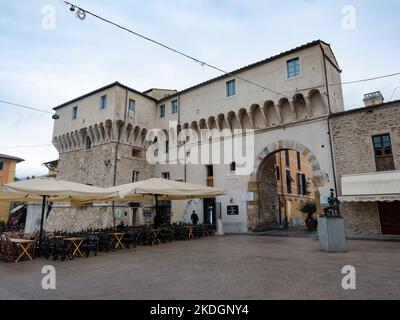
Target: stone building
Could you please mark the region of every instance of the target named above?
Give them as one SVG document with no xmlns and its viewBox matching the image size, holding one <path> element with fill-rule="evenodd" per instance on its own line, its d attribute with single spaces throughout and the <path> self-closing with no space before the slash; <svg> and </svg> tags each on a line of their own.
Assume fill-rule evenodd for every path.
<svg viewBox="0 0 400 320">
<path fill-rule="evenodd" d="M 213 222 L 220 215 L 226 232 L 245 232 L 252 230 L 276 228 L 279 224 L 279 205 L 277 201 L 277 187 L 267 187 L 271 170 L 271 160 L 277 152 L 288 150 L 299 152 L 309 163 L 316 192 L 325 198 L 335 186 L 331 145 L 329 115 L 344 111 L 342 88 L 336 84 L 341 82 L 341 70 L 329 44 L 318 40 L 181 91 L 162 89 L 151 89 L 142 93 L 117 82 L 60 105 L 54 109 L 59 117 L 54 124 L 53 143 L 60 154 L 58 172 L 58 178 L 106 187 L 152 177 L 160 177 L 218 187 L 226 190 L 226 195 L 214 199 L 164 203 L 164 213 L 174 221 L 187 221 L 194 209 L 204 222 Z M 251 168 L 244 173 L 243 164 L 225 152 L 222 156 L 224 160 L 216 163 L 209 158 L 199 163 L 175 164 L 173 159 L 162 163 L 149 163 L 147 156 L 150 148 L 155 145 L 173 150 L 184 147 L 183 158 L 196 157 L 195 148 L 200 146 L 213 147 L 220 143 L 251 136 L 252 141 L 243 161 Z M 78 209 L 70 210 L 75 224 L 67 228 L 103 226 L 111 223 L 109 206 L 104 205 L 101 210 L 97 208 L 87 209 L 84 215 Z M 50 216 L 49 227 L 63 228 L 69 219 L 66 214 L 57 213 L 65 209 L 54 209 Z M 167 144 L 150 134 L 156 127 L 167 136 Z M 143 210 L 148 216 L 153 204 L 133 204 L 134 210 Z M 128 221 L 134 213 L 125 205 L 121 205 L 122 217 L 127 209 Z M 185 135 L 189 129 L 198 134 L 195 141 Z M 183 132 L 186 137 L 176 145 L 172 143 Z M 203 134 L 205 130 L 222 134 L 218 136 Z M 78 217 L 85 216 L 85 221 L 77 223 Z"/>
<path fill-rule="evenodd" d="M 331 122 L 336 175 L 339 193 L 342 201 L 342 213 L 346 221 L 348 233 L 354 234 L 389 235 L 400 235 L 400 101 L 384 103 L 381 94 L 376 92 L 365 96 L 365 107 L 331 115 Z"/>
</svg>

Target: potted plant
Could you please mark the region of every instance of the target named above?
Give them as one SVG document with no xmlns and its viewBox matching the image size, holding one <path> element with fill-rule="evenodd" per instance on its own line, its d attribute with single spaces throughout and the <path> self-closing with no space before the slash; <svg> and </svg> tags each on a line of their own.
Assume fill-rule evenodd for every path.
<svg viewBox="0 0 400 320">
<path fill-rule="evenodd" d="M 318 222 L 314 217 L 314 215 L 317 211 L 317 207 L 316 202 L 311 200 L 308 200 L 304 202 L 303 201 L 299 209 L 305 216 L 305 222 L 308 230 L 311 231 L 316 231 L 318 226 Z"/>
</svg>

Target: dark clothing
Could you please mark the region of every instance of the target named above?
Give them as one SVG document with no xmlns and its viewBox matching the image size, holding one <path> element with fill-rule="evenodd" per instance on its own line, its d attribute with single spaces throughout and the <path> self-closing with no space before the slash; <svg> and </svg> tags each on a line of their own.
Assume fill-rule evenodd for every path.
<svg viewBox="0 0 400 320">
<path fill-rule="evenodd" d="M 160 227 L 162 225 L 163 221 L 162 217 L 160 216 L 162 215 L 157 214 L 154 219 L 154 228 L 156 228 L 156 229 Z"/>
<path fill-rule="evenodd" d="M 191 216 L 191 218 L 193 225 L 197 225 L 199 220 L 199 218 L 197 214 L 195 213 L 194 212 Z"/>
</svg>

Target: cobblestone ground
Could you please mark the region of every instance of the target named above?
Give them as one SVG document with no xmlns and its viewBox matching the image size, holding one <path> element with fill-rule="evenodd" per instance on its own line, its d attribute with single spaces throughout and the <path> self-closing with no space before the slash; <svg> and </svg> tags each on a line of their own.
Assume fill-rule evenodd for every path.
<svg viewBox="0 0 400 320">
<path fill-rule="evenodd" d="M 349 241 L 350 253 L 336 254 L 327 254 L 319 251 L 319 243 L 312 239 L 241 235 L 209 238 L 161 245 L 156 247 L 143 247 L 110 253 L 101 253 L 98 257 L 82 258 L 64 262 L 41 259 L 15 264 L 5 264 L 0 262 L 0 299 L 209 299 L 400 299 L 400 243 L 372 241 Z M 341 284 L 343 276 L 341 272 L 344 265 L 353 265 L 357 271 L 357 289 L 353 291 L 343 291 Z M 54 265 L 56 269 L 57 290 L 46 291 L 41 288 L 42 277 L 41 270 L 44 265 Z"/>
</svg>

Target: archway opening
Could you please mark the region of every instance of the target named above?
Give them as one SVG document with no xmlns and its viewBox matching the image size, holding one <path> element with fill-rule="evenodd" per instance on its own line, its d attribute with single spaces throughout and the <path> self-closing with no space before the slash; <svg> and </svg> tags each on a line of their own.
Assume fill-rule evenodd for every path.
<svg viewBox="0 0 400 320">
<path fill-rule="evenodd" d="M 259 156 L 256 172 L 252 175 L 252 179 L 249 183 L 249 190 L 255 194 L 255 201 L 248 204 L 248 224 L 250 230 L 257 231 L 281 229 L 302 230 L 307 231 L 305 220 L 306 216 L 301 209 L 305 204 L 315 204 L 316 208 L 316 214 L 320 214 L 324 211 L 320 204 L 320 195 L 319 188 L 324 186 L 324 182 L 318 162 L 315 156 L 306 148 L 295 143 L 291 143 L 292 146 L 298 146 L 298 148 L 289 148 L 283 143 L 279 143 L 280 146 L 273 150 L 273 147 L 268 148 Z"/>
</svg>

